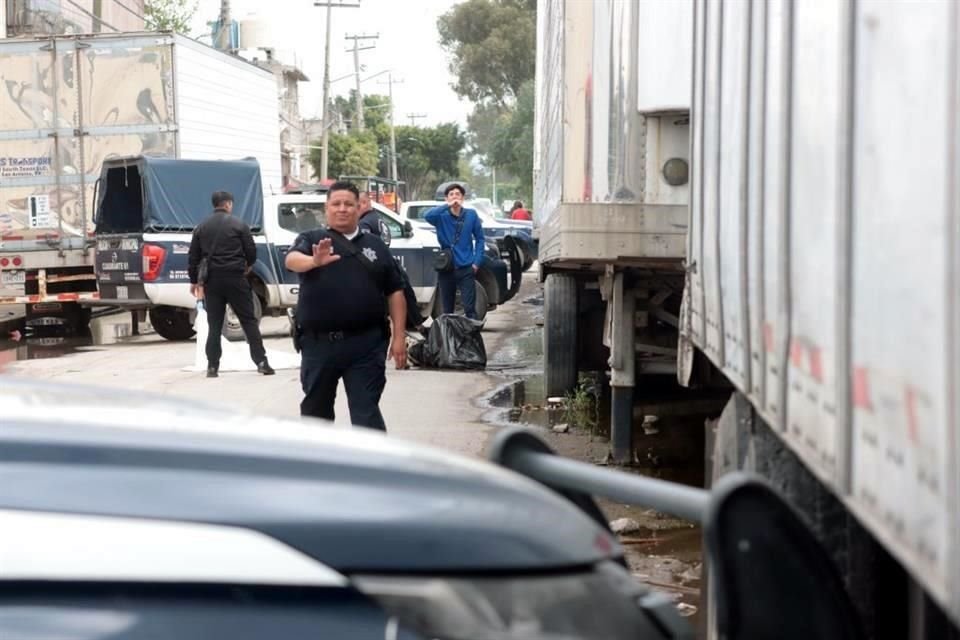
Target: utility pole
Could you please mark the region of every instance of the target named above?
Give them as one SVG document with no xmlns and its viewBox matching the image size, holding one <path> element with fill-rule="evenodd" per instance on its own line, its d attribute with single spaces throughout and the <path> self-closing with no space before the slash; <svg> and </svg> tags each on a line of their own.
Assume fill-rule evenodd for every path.
<svg viewBox="0 0 960 640">
<path fill-rule="evenodd" d="M 355 73 L 356 89 L 355 99 L 356 103 L 356 121 L 355 126 L 358 131 L 363 131 L 365 126 L 364 120 L 363 103 L 361 88 L 359 55 L 359 51 L 367 50 L 375 48 L 375 44 L 362 47 L 359 46 L 360 40 L 379 39 L 379 34 L 374 35 L 349 35 L 345 36 L 346 40 L 353 40 L 353 48 L 347 50 L 353 52 Z"/>
<path fill-rule="evenodd" d="M 329 154 L 329 133 L 328 110 L 330 83 L 330 37 L 332 8 L 359 8 L 359 0 L 354 4 L 344 4 L 343 0 L 329 0 L 325 2 L 314 1 L 314 6 L 321 7 L 326 7 L 326 29 L 324 63 L 323 99 L 322 110 L 322 145 L 321 156 L 320 181 L 327 180 Z"/>
<path fill-rule="evenodd" d="M 427 114 L 409 113 L 408 112 L 407 116 L 410 120 L 410 126 L 412 127 L 416 126 L 414 121 L 417 119 L 425 118 Z"/>
<path fill-rule="evenodd" d="M 231 48 L 231 10 L 229 0 L 221 0 L 220 18 L 219 22 L 220 24 L 217 35 L 215 47 L 223 51 L 230 52 Z"/>
<path fill-rule="evenodd" d="M 393 80 L 392 71 L 388 73 L 387 83 L 390 87 L 388 92 L 390 105 L 390 133 L 391 179 L 396 182 L 398 178 L 396 148 L 396 144 L 394 120 L 394 105 L 392 88 L 395 83 L 402 83 L 402 80 Z"/>
</svg>

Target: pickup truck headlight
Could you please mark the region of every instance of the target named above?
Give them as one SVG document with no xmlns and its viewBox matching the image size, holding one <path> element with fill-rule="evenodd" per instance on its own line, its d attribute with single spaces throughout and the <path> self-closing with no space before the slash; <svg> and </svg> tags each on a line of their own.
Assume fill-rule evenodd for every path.
<svg viewBox="0 0 960 640">
<path fill-rule="evenodd" d="M 660 637 L 642 601 L 651 592 L 634 580 L 623 567 L 613 562 L 605 562 L 589 570 L 560 574 L 501 577 L 431 577 L 353 576 L 352 581 L 361 591 L 374 600 L 403 626 L 417 630 L 426 637 L 450 640 L 550 640 L 581 638 L 600 638 L 612 640 Z"/>
</svg>

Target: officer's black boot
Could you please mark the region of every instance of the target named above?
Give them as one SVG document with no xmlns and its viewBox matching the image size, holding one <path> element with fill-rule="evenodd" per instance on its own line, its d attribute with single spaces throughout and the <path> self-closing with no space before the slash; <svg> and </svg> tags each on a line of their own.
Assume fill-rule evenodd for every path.
<svg viewBox="0 0 960 640">
<path fill-rule="evenodd" d="M 208 365 L 206 375 L 207 378 L 214 378 L 218 377 L 218 365 Z"/>
<path fill-rule="evenodd" d="M 257 371 L 264 375 L 275 375 L 275 370 L 271 367 L 265 358 L 262 362 L 257 365 Z"/>
</svg>

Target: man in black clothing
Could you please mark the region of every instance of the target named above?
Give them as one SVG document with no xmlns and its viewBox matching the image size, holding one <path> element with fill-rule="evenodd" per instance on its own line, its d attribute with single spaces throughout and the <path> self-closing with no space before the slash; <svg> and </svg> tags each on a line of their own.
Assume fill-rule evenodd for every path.
<svg viewBox="0 0 960 640">
<path fill-rule="evenodd" d="M 391 236 L 389 228 L 372 205 L 369 195 L 365 192 L 361 192 L 359 198 L 359 209 L 361 213 L 357 224 L 361 232 L 380 236 L 389 248 Z M 415 293 L 409 281 L 408 274 L 398 260 L 394 261 L 403 286 L 407 310 L 407 320 L 406 325 L 407 329 L 423 331 L 423 324 L 425 320 L 420 313 Z"/>
<path fill-rule="evenodd" d="M 229 192 L 219 191 L 212 194 L 213 213 L 194 230 L 189 253 L 189 274 L 192 295 L 204 301 L 207 313 L 209 330 L 206 344 L 207 378 L 217 378 L 221 353 L 221 332 L 228 303 L 241 323 L 253 359 L 259 373 L 270 376 L 275 373 L 268 363 L 253 305 L 253 291 L 246 277 L 256 260 L 256 248 L 249 226 L 231 215 L 233 208 L 233 197 Z M 201 269 L 201 263 L 205 260 L 206 269 Z"/>
<path fill-rule="evenodd" d="M 368 192 L 362 192 L 359 196 L 359 209 L 360 213 L 358 224 L 361 233 L 370 233 L 379 236 L 383 241 L 385 245 L 389 247 L 391 243 L 391 237 L 389 229 L 385 223 L 381 220 L 380 215 L 373 207 Z"/>
<path fill-rule="evenodd" d="M 328 228 L 304 232 L 297 237 L 285 260 L 286 268 L 300 274 L 300 290 L 296 315 L 301 348 L 301 382 L 304 393 L 300 415 L 333 420 L 335 395 L 339 380 L 343 377 L 352 424 L 386 431 L 379 403 L 386 382 L 385 363 L 389 355 L 399 369 L 406 365 L 405 323 L 406 307 L 400 276 L 389 251 L 377 234 L 361 233 L 358 224 L 358 189 L 350 182 L 337 182 L 329 187 L 325 209 Z M 387 309 L 393 330 L 391 340 L 387 317 Z"/>
</svg>

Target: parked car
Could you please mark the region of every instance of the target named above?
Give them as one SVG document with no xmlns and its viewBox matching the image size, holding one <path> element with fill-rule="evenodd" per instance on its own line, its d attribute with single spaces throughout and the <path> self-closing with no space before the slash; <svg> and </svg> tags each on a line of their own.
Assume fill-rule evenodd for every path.
<svg viewBox="0 0 960 640">
<path fill-rule="evenodd" d="M 624 565 L 623 548 L 609 529 L 548 488 L 503 468 L 369 432 L 224 413 L 220 408 L 143 398 L 138 395 L 4 379 L 0 387 L 4 416 L 0 433 L 0 636 L 5 640 L 49 638 L 143 640 L 167 637 L 191 640 L 303 638 L 414 639 L 418 638 L 550 640 L 557 638 L 664 639 L 686 626 L 671 604 L 634 579 Z"/>
<path fill-rule="evenodd" d="M 487 454 L 499 467 L 362 429 L 340 430 L 311 419 L 298 422 L 230 413 L 221 408 L 82 387 L 0 378 L 0 623 L 0 639 L 104 640 L 313 638 L 494 640 L 689 640 L 695 634 L 669 597 L 638 581 L 626 568 L 624 551 L 591 494 L 652 508 L 702 524 L 714 609 L 710 612 L 718 637 L 853 640 L 863 637 L 858 617 L 834 564 L 803 521 L 770 486 L 743 473 L 730 474 L 708 491 L 559 458 L 531 431 L 515 428 L 498 431 Z"/>
</svg>

